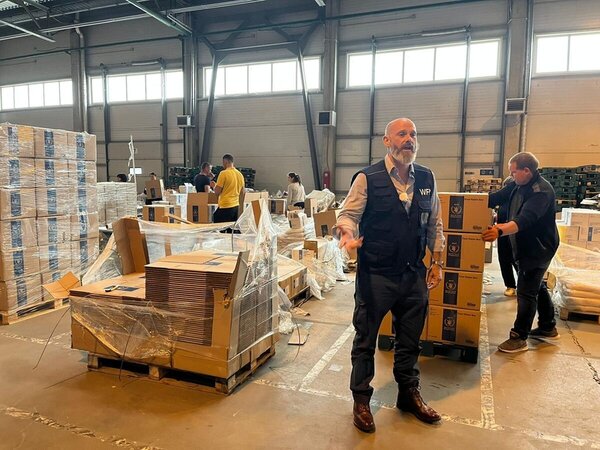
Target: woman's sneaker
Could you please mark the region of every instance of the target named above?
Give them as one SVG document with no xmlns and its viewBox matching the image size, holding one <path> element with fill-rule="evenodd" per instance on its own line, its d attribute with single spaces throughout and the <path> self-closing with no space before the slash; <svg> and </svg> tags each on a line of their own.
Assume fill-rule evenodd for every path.
<svg viewBox="0 0 600 450">
<path fill-rule="evenodd" d="M 544 331 L 538 327 L 536 328 L 531 330 L 529 334 L 530 337 L 538 339 L 541 339 L 556 340 L 560 339 L 560 336 L 555 326 L 551 331 Z"/>
</svg>

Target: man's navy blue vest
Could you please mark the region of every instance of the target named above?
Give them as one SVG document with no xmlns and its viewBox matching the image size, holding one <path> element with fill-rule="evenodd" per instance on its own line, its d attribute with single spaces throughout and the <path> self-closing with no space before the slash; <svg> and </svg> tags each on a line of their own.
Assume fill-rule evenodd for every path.
<svg viewBox="0 0 600 450">
<path fill-rule="evenodd" d="M 398 193 L 386 168 L 384 160 L 362 170 L 367 179 L 367 204 L 360 223 L 360 234 L 363 238 L 363 244 L 358 253 L 358 270 L 376 274 L 391 275 L 401 274 L 408 268 L 421 271 L 426 269 L 422 261 L 426 250 L 428 224 L 432 206 L 431 197 L 434 191 L 434 176 L 428 168 L 413 163 L 415 180 L 413 197 L 409 214 L 400 200 Z"/>
</svg>

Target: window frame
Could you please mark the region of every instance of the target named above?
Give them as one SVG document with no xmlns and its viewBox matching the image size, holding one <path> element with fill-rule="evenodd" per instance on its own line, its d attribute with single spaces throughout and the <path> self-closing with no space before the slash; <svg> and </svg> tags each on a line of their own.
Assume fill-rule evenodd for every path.
<svg viewBox="0 0 600 450">
<path fill-rule="evenodd" d="M 72 80 L 68 78 L 60 78 L 62 79 L 35 81 L 24 83 L 9 84 L 0 86 L 0 112 L 7 112 L 57 108 L 73 108 L 73 102 L 72 95 L 70 103 L 63 103 L 61 84 L 65 82 L 70 82 L 72 87 Z M 57 84 L 58 94 L 58 104 L 46 105 L 45 84 Z M 31 106 L 30 86 L 34 86 L 37 85 L 41 85 L 42 89 L 42 105 Z M 16 88 L 26 88 L 27 92 L 27 102 L 28 106 L 16 106 Z M 12 89 L 12 107 L 4 109 L 2 97 L 2 89 Z"/>
<path fill-rule="evenodd" d="M 390 52 L 403 52 L 402 82 L 398 83 L 375 84 L 377 89 L 382 89 L 404 87 L 451 84 L 464 83 L 464 78 L 442 79 L 438 80 L 435 78 L 437 65 L 437 52 L 438 48 L 451 47 L 461 45 L 468 45 L 463 41 L 456 41 L 433 45 L 426 45 L 392 48 L 383 50 L 376 52 L 379 54 Z M 406 52 L 413 50 L 423 50 L 426 49 L 434 49 L 433 62 L 433 79 L 430 81 L 405 81 L 406 59 Z M 494 81 L 502 78 L 502 69 L 503 57 L 502 50 L 504 43 L 502 37 L 496 37 L 471 41 L 471 45 L 491 42 L 496 42 L 498 46 L 496 73 L 493 75 L 478 77 L 470 77 L 468 82 L 475 82 Z M 350 86 L 350 57 L 357 55 L 371 55 L 372 51 L 364 51 L 360 52 L 347 52 L 346 58 L 345 90 L 354 90 L 369 89 L 371 84 Z"/>
<path fill-rule="evenodd" d="M 161 98 L 148 98 L 148 87 L 147 76 L 152 75 L 161 74 L 161 70 L 155 70 L 151 71 L 137 72 L 122 73 L 107 75 L 107 89 L 109 89 L 109 78 L 125 77 L 125 100 L 111 101 L 109 100 L 110 96 L 108 94 L 107 98 L 108 104 L 113 105 L 155 103 L 161 103 Z M 142 76 L 143 74 L 145 86 L 144 93 L 145 99 L 127 100 L 128 94 L 127 81 L 127 77 L 132 76 Z M 102 75 L 88 76 L 88 97 L 87 101 L 89 106 L 99 106 L 103 105 L 104 92 L 102 91 L 101 95 L 102 101 L 93 101 L 94 93 L 93 86 L 94 80 L 100 80 L 103 89 Z M 165 79 L 169 73 L 181 73 L 183 77 L 183 69 L 170 69 L 165 71 Z M 167 97 L 165 91 L 165 101 L 180 101 L 183 97 L 183 92 L 181 97 Z"/>
<path fill-rule="evenodd" d="M 590 35 L 600 35 L 600 29 L 596 29 L 594 30 L 566 32 L 548 33 L 542 33 L 534 35 L 534 42 L 532 54 L 532 66 L 531 76 L 537 78 L 564 76 L 599 75 L 600 73 L 600 68 L 596 69 L 578 70 L 570 70 L 571 56 L 571 39 L 573 36 Z M 538 47 L 540 38 L 552 38 L 554 37 L 567 37 L 567 47 L 566 70 L 542 72 L 537 72 L 538 56 Z"/>
<path fill-rule="evenodd" d="M 302 88 L 298 89 L 299 79 L 299 67 L 297 59 L 279 59 L 254 61 L 246 63 L 219 65 L 217 70 L 223 69 L 224 79 L 223 94 L 215 94 L 215 98 L 222 99 L 232 98 L 255 97 L 274 96 L 296 94 L 302 92 Z M 295 81 L 296 89 L 287 90 L 273 91 L 274 80 L 273 79 L 273 65 L 279 63 L 285 63 L 288 62 L 296 62 Z M 268 65 L 270 66 L 271 77 L 270 78 L 270 91 L 250 92 L 250 66 Z M 234 94 L 227 94 L 226 69 L 232 67 L 241 67 L 246 66 L 246 93 Z M 317 88 L 309 88 L 308 92 L 313 93 L 322 91 L 322 56 L 305 56 L 304 61 L 318 61 L 319 85 Z M 206 91 L 209 84 L 207 82 L 207 75 L 208 71 L 212 71 L 212 65 L 202 66 L 202 89 L 203 87 L 202 99 L 207 99 L 210 93 Z"/>
</svg>

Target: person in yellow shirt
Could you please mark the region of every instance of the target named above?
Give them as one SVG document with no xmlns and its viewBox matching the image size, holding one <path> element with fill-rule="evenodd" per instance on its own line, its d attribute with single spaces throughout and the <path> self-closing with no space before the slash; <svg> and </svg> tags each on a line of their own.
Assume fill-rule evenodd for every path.
<svg viewBox="0 0 600 450">
<path fill-rule="evenodd" d="M 244 190 L 245 184 L 244 178 L 241 172 L 234 167 L 234 157 L 230 154 L 223 155 L 223 165 L 224 169 L 219 173 L 215 188 L 215 192 L 218 197 L 218 208 L 214 214 L 214 223 L 230 222 L 234 222 L 238 219 L 239 209 L 239 203 L 240 193 Z"/>
</svg>

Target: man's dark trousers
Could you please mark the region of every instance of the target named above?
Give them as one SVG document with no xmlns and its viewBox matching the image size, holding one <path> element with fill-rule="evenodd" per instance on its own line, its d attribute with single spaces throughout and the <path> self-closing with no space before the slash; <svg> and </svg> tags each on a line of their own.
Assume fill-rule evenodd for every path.
<svg viewBox="0 0 600 450">
<path fill-rule="evenodd" d="M 545 331 L 550 331 L 555 327 L 556 323 L 554 316 L 554 307 L 545 281 L 543 280 L 547 267 L 543 267 L 526 270 L 519 268 L 517 284 L 517 300 L 518 306 L 517 317 L 512 331 L 518 333 L 521 339 L 527 339 L 532 327 L 536 311 L 538 312 L 538 319 L 539 327 Z"/>
<path fill-rule="evenodd" d="M 370 400 L 374 389 L 369 385 L 374 376 L 374 356 L 379 328 L 384 317 L 390 309 L 394 317 L 395 337 L 394 376 L 400 391 L 419 385 L 419 371 L 417 367 L 417 360 L 421 349 L 419 343 L 427 313 L 428 301 L 428 291 L 426 285 L 424 268 L 417 269 L 409 268 L 399 275 L 385 276 L 361 271 L 359 266 L 356 281 L 355 306 L 353 321 L 356 333 L 351 354 L 352 362 L 352 372 L 350 385 L 355 401 L 366 403 Z"/>
</svg>

